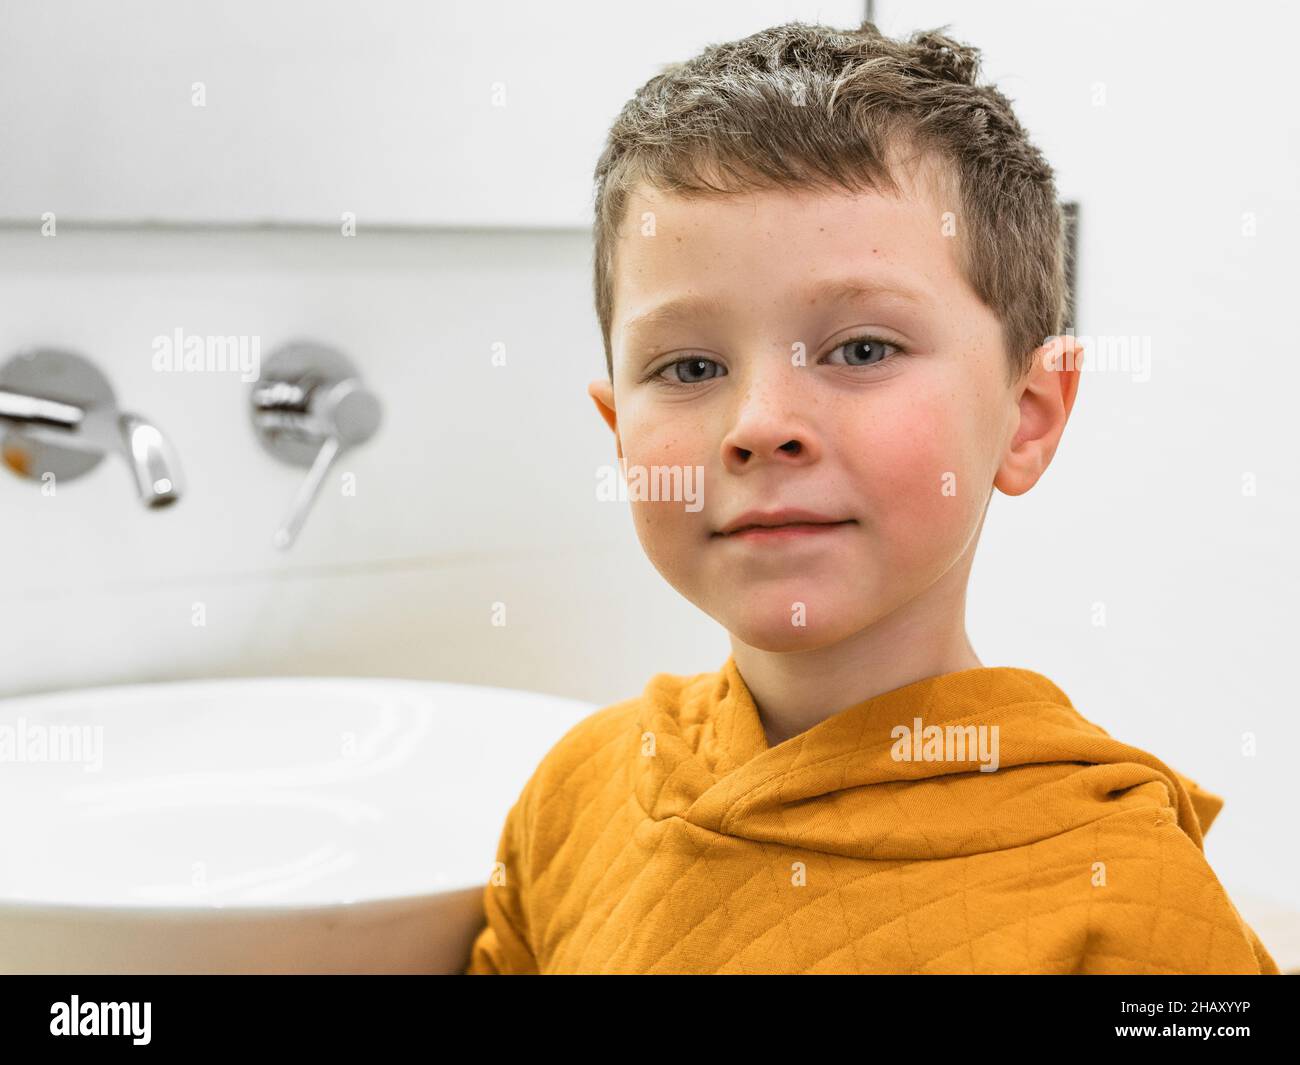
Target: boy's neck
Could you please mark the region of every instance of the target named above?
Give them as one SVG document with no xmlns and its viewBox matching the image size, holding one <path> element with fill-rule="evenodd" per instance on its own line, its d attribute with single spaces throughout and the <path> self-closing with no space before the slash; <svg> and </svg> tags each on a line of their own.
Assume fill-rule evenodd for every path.
<svg viewBox="0 0 1300 1065">
<path fill-rule="evenodd" d="M 834 645 L 811 651 L 773 652 L 751 647 L 732 636 L 732 654 L 758 711 L 770 747 L 805 731 L 839 711 L 880 694 L 926 678 L 952 672 L 983 667 L 970 642 L 964 627 L 964 594 L 956 611 L 947 610 L 923 624 L 917 615 L 927 613 L 924 604 L 914 603 L 872 626 Z"/>
</svg>

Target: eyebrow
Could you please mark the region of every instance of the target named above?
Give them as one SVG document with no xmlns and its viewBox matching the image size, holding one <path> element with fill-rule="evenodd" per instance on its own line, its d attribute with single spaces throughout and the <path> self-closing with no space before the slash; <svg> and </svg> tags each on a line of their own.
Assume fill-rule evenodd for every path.
<svg viewBox="0 0 1300 1065">
<path fill-rule="evenodd" d="M 823 302 L 830 305 L 867 297 L 887 298 L 918 306 L 926 304 L 930 297 L 924 290 L 890 279 L 875 279 L 850 277 L 817 282 L 797 292 L 800 302 Z M 714 296 L 689 295 L 670 300 L 628 320 L 624 326 L 625 333 L 629 334 L 674 322 L 723 315 L 726 310 L 725 304 Z"/>
</svg>

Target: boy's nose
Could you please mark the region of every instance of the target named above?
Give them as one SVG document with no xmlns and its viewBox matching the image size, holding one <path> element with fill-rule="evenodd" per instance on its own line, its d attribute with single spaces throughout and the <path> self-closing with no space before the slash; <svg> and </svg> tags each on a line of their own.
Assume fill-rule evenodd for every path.
<svg viewBox="0 0 1300 1065">
<path fill-rule="evenodd" d="M 730 468 L 738 469 L 760 462 L 804 463 L 814 461 L 819 451 L 815 428 L 802 413 L 788 392 L 776 395 L 758 395 L 748 392 L 736 413 L 732 427 L 723 439 L 723 462 Z"/>
</svg>

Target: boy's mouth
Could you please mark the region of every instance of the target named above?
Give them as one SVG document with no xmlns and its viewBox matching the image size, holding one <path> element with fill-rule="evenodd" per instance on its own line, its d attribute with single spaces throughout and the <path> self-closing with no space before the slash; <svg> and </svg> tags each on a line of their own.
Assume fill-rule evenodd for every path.
<svg viewBox="0 0 1300 1065">
<path fill-rule="evenodd" d="M 767 543 L 772 542 L 780 543 L 807 538 L 822 537 L 834 534 L 835 530 L 854 522 L 846 521 L 830 523 L 792 523 L 773 526 L 750 526 L 719 538 L 732 541 Z"/>
<path fill-rule="evenodd" d="M 810 533 L 824 531 L 835 526 L 854 523 L 854 519 L 843 519 L 797 508 L 784 508 L 767 512 L 751 511 L 743 513 L 712 534 L 716 537 L 771 535 L 779 531 L 788 534 Z"/>
</svg>

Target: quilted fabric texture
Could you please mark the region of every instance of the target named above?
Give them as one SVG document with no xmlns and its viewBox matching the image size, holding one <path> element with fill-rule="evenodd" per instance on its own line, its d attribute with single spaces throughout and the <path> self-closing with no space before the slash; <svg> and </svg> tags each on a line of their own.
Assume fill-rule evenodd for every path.
<svg viewBox="0 0 1300 1065">
<path fill-rule="evenodd" d="M 1031 670 L 991 666 L 930 677 L 863 701 L 772 748 L 733 657 L 719 671 L 688 676 L 657 674 L 638 697 L 603 708 L 576 725 L 541 761 L 507 818 L 484 902 L 487 922 L 474 941 L 467 973 L 898 973 L 1277 974 L 1274 961 L 1235 909 L 1203 855 L 1202 840 L 1223 802 L 1143 751 L 1120 742 L 1083 718 L 1053 681 Z M 973 754 L 903 745 L 892 730 L 997 725 L 998 768 L 984 773 Z"/>
</svg>

